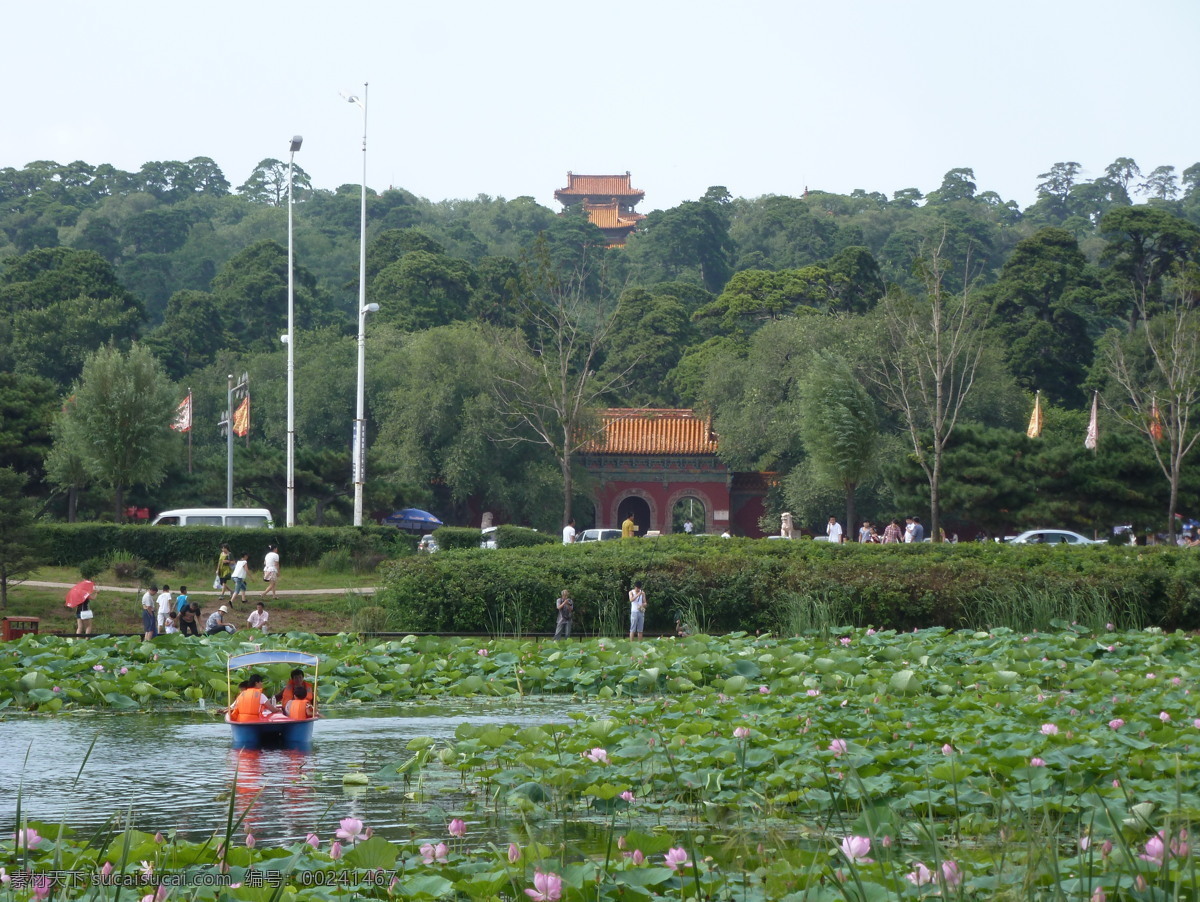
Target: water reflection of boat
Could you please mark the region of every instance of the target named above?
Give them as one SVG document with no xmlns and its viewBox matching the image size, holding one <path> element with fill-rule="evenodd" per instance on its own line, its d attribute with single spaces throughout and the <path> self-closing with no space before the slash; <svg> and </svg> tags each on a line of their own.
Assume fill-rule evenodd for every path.
<svg viewBox="0 0 1200 902">
<path fill-rule="evenodd" d="M 255 651 L 228 658 L 227 677 L 228 707 L 232 708 L 234 697 L 232 679 L 233 671 L 245 668 L 284 664 L 312 668 L 313 716 L 303 719 L 295 719 L 284 716 L 272 715 L 259 720 L 235 720 L 227 713 L 225 719 L 231 728 L 232 746 L 236 749 L 280 748 L 307 749 L 311 747 L 315 723 L 318 717 L 316 710 L 316 686 L 319 661 L 317 656 L 301 652 L 288 650 Z"/>
<path fill-rule="evenodd" d="M 309 752 L 297 749 L 266 750 L 243 748 L 230 750 L 232 787 L 235 795 L 235 817 L 243 821 L 245 832 L 263 835 L 281 826 L 289 836 L 303 836 L 316 829 L 315 792 L 311 782 L 303 773 L 312 758 Z"/>
</svg>

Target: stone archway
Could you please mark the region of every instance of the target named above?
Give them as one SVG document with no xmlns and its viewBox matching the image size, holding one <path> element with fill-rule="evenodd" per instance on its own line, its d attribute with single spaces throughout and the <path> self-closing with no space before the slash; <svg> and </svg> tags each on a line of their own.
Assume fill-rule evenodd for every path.
<svg viewBox="0 0 1200 902">
<path fill-rule="evenodd" d="M 694 489 L 685 489 L 673 493 L 669 500 L 667 511 L 668 520 L 664 523 L 665 531 L 678 534 L 686 533 L 685 524 L 690 519 L 695 534 L 706 533 L 711 530 L 712 504 L 705 493 Z"/>
<path fill-rule="evenodd" d="M 617 502 L 616 513 L 616 526 L 621 526 L 628 516 L 632 516 L 637 526 L 636 535 L 643 535 L 650 529 L 655 521 L 651 500 L 640 493 L 628 493 Z"/>
</svg>

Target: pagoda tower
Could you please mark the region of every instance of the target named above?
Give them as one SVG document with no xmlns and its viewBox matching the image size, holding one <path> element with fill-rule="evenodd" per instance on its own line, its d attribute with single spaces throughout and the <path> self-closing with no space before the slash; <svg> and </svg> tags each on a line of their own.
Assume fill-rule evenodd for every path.
<svg viewBox="0 0 1200 902">
<path fill-rule="evenodd" d="M 623 175 L 579 175 L 568 171 L 568 187 L 555 190 L 555 198 L 568 210 L 582 204 L 590 221 L 604 232 L 609 246 L 624 246 L 628 236 L 646 216 L 635 211 L 635 207 L 645 196 L 644 190 L 632 188 L 631 175 L 628 171 Z"/>
</svg>

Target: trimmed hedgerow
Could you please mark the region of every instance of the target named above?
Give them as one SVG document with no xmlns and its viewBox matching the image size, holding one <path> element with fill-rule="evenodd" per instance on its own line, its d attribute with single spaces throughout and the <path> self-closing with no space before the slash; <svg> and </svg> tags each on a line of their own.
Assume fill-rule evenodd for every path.
<svg viewBox="0 0 1200 902">
<path fill-rule="evenodd" d="M 57 566 L 73 566 L 94 557 L 109 559 L 114 552 L 135 555 L 152 566 L 162 568 L 172 567 L 181 562 L 215 560 L 222 543 L 228 543 L 235 552 L 249 551 L 252 556 L 264 554 L 269 544 L 276 544 L 285 563 L 292 566 L 315 565 L 330 550 L 345 549 L 354 555 L 373 552 L 393 557 L 414 554 L 417 538 L 390 527 L 298 527 L 272 530 L 217 527 L 190 527 L 101 524 L 41 524 L 36 528 L 45 541 L 47 563 Z"/>
<path fill-rule="evenodd" d="M 863 546 L 818 543 L 667 537 L 581 545 L 458 551 L 398 560 L 381 568 L 384 585 L 377 601 L 392 611 L 395 628 L 416 631 L 503 631 L 519 620 L 524 631 L 552 630 L 555 598 L 566 587 L 576 601 L 576 627 L 583 632 L 618 633 L 627 621 L 627 593 L 634 579 L 642 580 L 649 600 L 646 627 L 650 632 L 671 632 L 685 611 L 712 630 L 789 630 L 802 628 L 818 609 L 830 624 L 902 629 L 933 626 L 983 628 L 1001 625 L 1027 629 L 1048 627 L 1053 620 L 1115 620 L 1126 626 L 1200 627 L 1200 553 L 1186 549 L 1021 547 L 990 544 Z"/>
</svg>

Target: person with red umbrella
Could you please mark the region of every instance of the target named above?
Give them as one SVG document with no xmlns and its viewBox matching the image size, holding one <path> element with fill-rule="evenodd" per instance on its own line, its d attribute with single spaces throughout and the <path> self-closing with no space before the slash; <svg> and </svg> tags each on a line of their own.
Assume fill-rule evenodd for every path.
<svg viewBox="0 0 1200 902">
<path fill-rule="evenodd" d="M 76 636 L 90 636 L 92 631 L 93 613 L 90 609 L 90 601 L 94 598 L 95 584 L 89 580 L 83 580 L 68 590 L 65 599 L 67 607 L 74 608 L 77 622 L 76 631 Z"/>
</svg>

